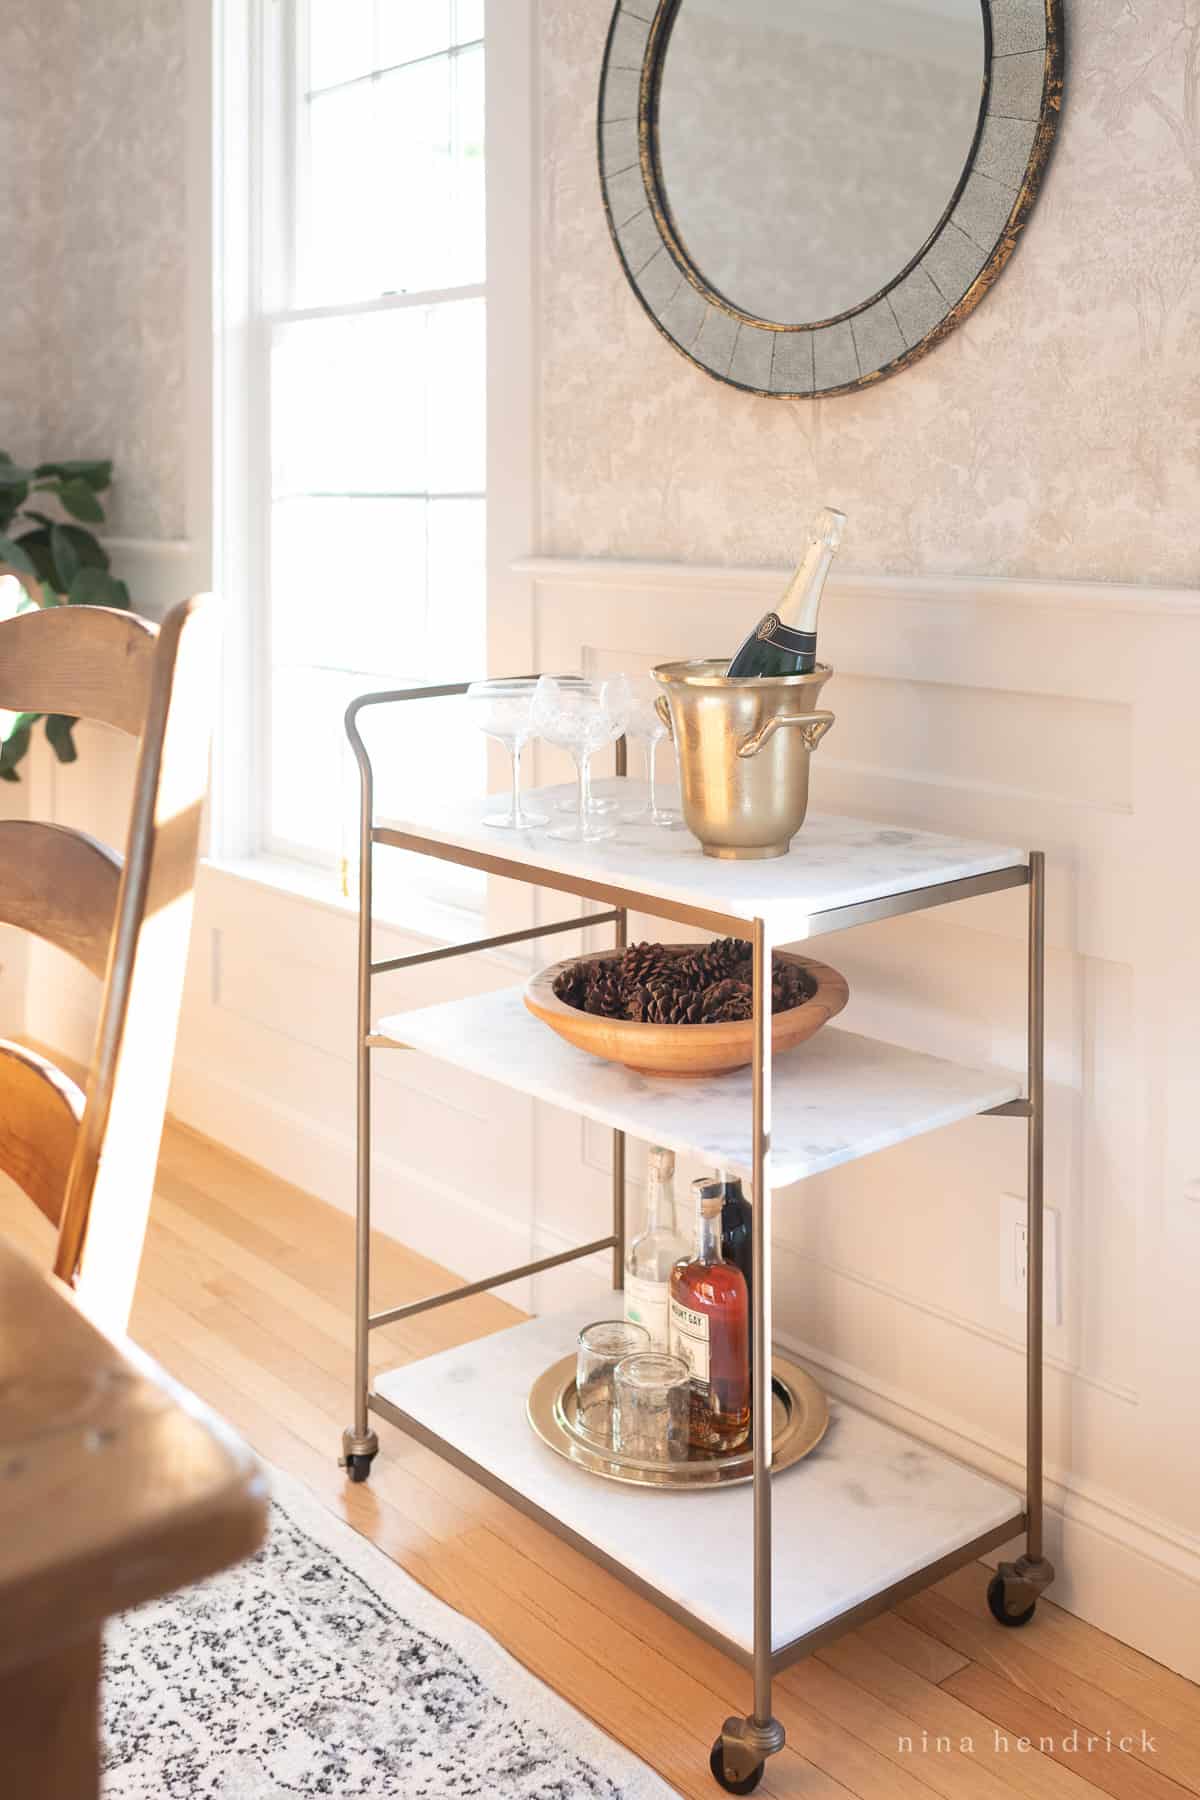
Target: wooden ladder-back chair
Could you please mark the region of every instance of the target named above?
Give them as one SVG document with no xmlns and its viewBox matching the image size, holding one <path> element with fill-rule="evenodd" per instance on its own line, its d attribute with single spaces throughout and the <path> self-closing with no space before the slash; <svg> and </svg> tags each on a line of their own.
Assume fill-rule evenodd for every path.
<svg viewBox="0 0 1200 1800">
<path fill-rule="evenodd" d="M 17 1044 L 0 1040 L 0 1168 L 18 1183 L 58 1230 L 54 1273 L 77 1289 L 91 1316 L 108 1330 L 122 1331 L 128 1321 L 153 1189 L 184 977 L 216 685 L 217 625 L 211 597 L 201 596 L 176 607 L 158 627 L 129 613 L 87 605 L 32 610 L 0 623 L 0 708 L 67 715 L 105 723 L 140 740 L 124 857 L 81 831 L 27 819 L 0 821 L 0 923 L 23 929 L 71 954 L 103 982 L 99 1018 L 85 1089 L 43 1057 Z"/>
</svg>

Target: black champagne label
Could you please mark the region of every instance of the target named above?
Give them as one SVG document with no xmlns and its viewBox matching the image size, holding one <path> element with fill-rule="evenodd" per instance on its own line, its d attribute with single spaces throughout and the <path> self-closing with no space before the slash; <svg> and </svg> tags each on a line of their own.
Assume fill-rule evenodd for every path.
<svg viewBox="0 0 1200 1800">
<path fill-rule="evenodd" d="M 785 625 L 776 613 L 768 613 L 759 624 L 756 633 L 758 639 L 768 641 L 786 651 L 799 655 L 815 653 L 817 641 L 816 633 L 796 630 Z"/>
</svg>

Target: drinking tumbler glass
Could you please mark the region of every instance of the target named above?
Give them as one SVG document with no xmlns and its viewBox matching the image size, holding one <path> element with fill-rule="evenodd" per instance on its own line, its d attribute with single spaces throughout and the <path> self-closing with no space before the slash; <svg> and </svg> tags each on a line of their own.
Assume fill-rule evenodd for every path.
<svg viewBox="0 0 1200 1800">
<path fill-rule="evenodd" d="M 633 1353 L 623 1358 L 614 1369 L 613 1446 L 620 1453 L 651 1464 L 685 1460 L 689 1453 L 690 1372 L 687 1364 L 676 1356 L 654 1351 Z"/>
<path fill-rule="evenodd" d="M 578 1340 L 576 1389 L 577 1395 L 577 1424 L 583 1434 L 598 1445 L 611 1446 L 613 1439 L 613 1371 L 617 1363 L 636 1352 L 649 1350 L 651 1339 L 646 1327 L 627 1321 L 600 1321 L 589 1325 L 580 1332 Z"/>
</svg>

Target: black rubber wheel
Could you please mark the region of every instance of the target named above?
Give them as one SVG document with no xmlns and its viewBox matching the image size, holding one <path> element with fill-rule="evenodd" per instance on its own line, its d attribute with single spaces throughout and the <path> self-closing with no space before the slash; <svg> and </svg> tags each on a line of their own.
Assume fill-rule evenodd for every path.
<svg viewBox="0 0 1200 1800">
<path fill-rule="evenodd" d="M 1002 1576 L 996 1574 L 989 1582 L 987 1590 L 987 1603 L 990 1611 L 997 1622 L 1008 1628 L 1019 1628 L 1029 1623 L 1034 1616 L 1036 1609 L 1036 1598 L 1023 1611 L 1013 1614 L 1006 1609 L 1005 1592 L 1005 1583 Z"/>
<path fill-rule="evenodd" d="M 368 1479 L 373 1461 L 373 1455 L 355 1454 L 345 1457 L 345 1468 L 348 1479 L 354 1483 L 363 1483 Z"/>
<path fill-rule="evenodd" d="M 755 1766 L 749 1775 L 739 1780 L 728 1777 L 725 1771 L 723 1741 L 719 1736 L 714 1743 L 710 1755 L 710 1770 L 715 1780 L 726 1792 L 737 1795 L 748 1795 L 756 1789 L 763 1775 L 765 1764 L 761 1762 Z"/>
</svg>

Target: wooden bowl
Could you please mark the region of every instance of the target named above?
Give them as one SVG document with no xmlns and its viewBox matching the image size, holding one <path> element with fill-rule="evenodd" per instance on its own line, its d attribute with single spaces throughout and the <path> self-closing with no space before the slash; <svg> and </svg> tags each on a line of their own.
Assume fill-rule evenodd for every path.
<svg viewBox="0 0 1200 1800">
<path fill-rule="evenodd" d="M 750 1064 L 753 1056 L 753 1026 L 750 1020 L 701 1024 L 662 1024 L 620 1020 L 590 1014 L 557 998 L 552 987 L 558 974 L 573 963 L 613 958 L 618 952 L 612 947 L 558 962 L 529 979 L 523 999 L 529 1011 L 574 1046 L 604 1059 L 615 1061 L 641 1074 L 689 1078 L 725 1073 Z M 798 1006 L 772 1015 L 772 1044 L 776 1055 L 809 1039 L 844 1008 L 850 995 L 844 976 L 821 962 L 788 952 L 776 952 L 776 957 L 805 969 L 817 982 L 815 994 Z M 668 945 L 668 949 L 684 951 L 695 945 Z"/>
</svg>

